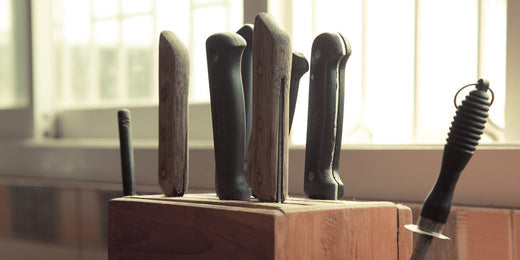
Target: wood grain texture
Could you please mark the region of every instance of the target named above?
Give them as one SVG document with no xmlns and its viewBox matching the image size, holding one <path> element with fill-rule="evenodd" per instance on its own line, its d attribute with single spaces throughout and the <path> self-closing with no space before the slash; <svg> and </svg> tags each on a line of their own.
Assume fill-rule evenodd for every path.
<svg viewBox="0 0 520 260">
<path fill-rule="evenodd" d="M 0 236 L 11 236 L 12 234 L 11 207 L 11 195 L 9 186 L 0 185 Z"/>
<path fill-rule="evenodd" d="M 412 254 L 413 250 L 413 234 L 403 226 L 413 223 L 412 212 L 410 208 L 401 204 L 397 204 L 398 224 L 398 260 L 409 260 Z"/>
<path fill-rule="evenodd" d="M 474 259 L 515 259 L 515 252 L 519 246 L 515 238 L 515 232 L 516 228 L 513 210 L 488 208 L 468 207 L 454 206 L 451 210 L 448 220 L 444 228 L 443 234 L 451 238 L 451 240 L 446 240 L 434 239 L 431 246 L 427 259 L 453 259 L 457 260 Z M 412 209 L 415 223 L 417 222 L 421 206 L 416 204 L 406 204 Z"/>
<path fill-rule="evenodd" d="M 188 185 L 188 105 L 189 69 L 189 62 L 188 51 L 180 39 L 173 33 L 169 31 L 164 31 L 160 33 L 159 48 L 159 135 L 158 174 L 159 184 L 163 192 L 167 196 L 182 196 L 186 190 Z"/>
<path fill-rule="evenodd" d="M 388 202 L 375 202 L 323 201 L 294 198 L 287 199 L 285 203 L 264 203 L 256 201 L 223 201 L 218 199 L 215 194 L 188 194 L 181 198 L 154 195 L 125 197 L 112 200 L 109 205 L 109 237 L 108 241 L 109 259 L 194 259 L 398 259 L 398 234 L 396 205 Z"/>
<path fill-rule="evenodd" d="M 253 39 L 253 101 L 252 130 L 250 142 L 246 158 L 246 179 L 251 187 L 254 195 L 261 201 L 276 202 L 283 202 L 288 196 L 288 154 L 289 114 L 289 89 L 292 53 L 289 36 L 277 25 L 272 16 L 265 13 L 260 13 L 255 20 Z"/>
<path fill-rule="evenodd" d="M 466 239 L 467 254 L 463 259 L 481 260 L 488 259 L 512 259 L 512 233 L 511 210 L 500 210 L 496 209 L 492 210 L 486 209 L 462 209 L 466 215 L 466 223 L 459 223 L 459 225 L 465 225 L 464 229 L 458 228 L 459 232 L 466 232 Z"/>
<path fill-rule="evenodd" d="M 512 218 L 513 224 L 513 259 L 516 260 L 520 260 L 520 210 L 515 210 L 514 209 Z"/>
</svg>

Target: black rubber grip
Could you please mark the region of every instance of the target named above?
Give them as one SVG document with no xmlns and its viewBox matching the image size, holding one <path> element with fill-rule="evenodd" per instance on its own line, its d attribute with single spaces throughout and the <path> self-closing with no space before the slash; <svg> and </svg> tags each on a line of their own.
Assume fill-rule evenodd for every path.
<svg viewBox="0 0 520 260">
<path fill-rule="evenodd" d="M 216 193 L 220 199 L 241 200 L 248 200 L 251 195 L 251 189 L 246 182 L 244 172 L 245 145 L 246 135 L 244 104 L 244 98 L 241 75 L 241 57 L 246 44 L 245 40 L 239 35 L 235 33 L 218 33 L 209 37 L 206 42 L 208 73 L 210 93 L 213 130 L 215 162 L 215 177 Z"/>
<path fill-rule="evenodd" d="M 446 223 L 450 211 L 454 190 L 458 179 L 461 173 L 471 158 L 482 135 L 488 115 L 490 105 L 488 92 L 489 84 L 486 80 L 481 79 L 478 83 L 477 88 L 468 94 L 462 104 L 458 107 L 449 132 L 443 155 L 441 169 L 437 181 L 428 195 L 421 211 L 421 216 L 440 223 Z"/>
</svg>

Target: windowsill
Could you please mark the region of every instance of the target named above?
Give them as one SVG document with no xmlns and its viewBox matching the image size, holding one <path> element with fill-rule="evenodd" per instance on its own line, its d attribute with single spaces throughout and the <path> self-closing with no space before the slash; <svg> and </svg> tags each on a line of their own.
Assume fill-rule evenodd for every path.
<svg viewBox="0 0 520 260">
<path fill-rule="evenodd" d="M 342 151 L 340 168 L 341 178 L 345 185 L 345 199 L 379 200 L 421 202 L 426 196 L 437 176 L 442 156 L 442 145 L 421 146 L 417 145 L 345 145 Z M 51 180 L 56 183 L 77 182 L 95 183 L 119 189 L 121 181 L 119 147 L 116 139 L 65 139 L 61 140 L 5 140 L 0 143 L 0 171 L 3 178 L 23 178 Z M 520 145 L 481 145 L 459 179 L 453 203 L 460 205 L 505 207 L 520 208 L 520 188 L 520 178 L 517 173 L 520 166 Z M 211 142 L 192 142 L 190 147 L 189 184 L 190 189 L 214 189 L 214 157 Z M 159 192 L 156 175 L 157 167 L 157 142 L 149 140 L 134 140 L 136 186 Z M 303 179 L 305 152 L 304 146 L 293 146 L 290 151 L 290 173 L 289 193 L 295 195 L 303 195 Z"/>
</svg>

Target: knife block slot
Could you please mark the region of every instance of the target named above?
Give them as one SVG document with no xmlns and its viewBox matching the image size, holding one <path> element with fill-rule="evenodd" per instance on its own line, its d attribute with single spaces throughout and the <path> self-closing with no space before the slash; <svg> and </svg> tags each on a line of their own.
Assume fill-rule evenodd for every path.
<svg viewBox="0 0 520 260">
<path fill-rule="evenodd" d="M 388 259 L 409 259 L 412 251 L 412 233 L 403 230 L 403 225 L 412 223 L 411 210 L 404 206 L 388 202 L 369 202 L 312 200 L 300 198 L 288 198 L 285 203 L 263 203 L 255 200 L 247 201 L 229 201 L 219 200 L 215 194 L 188 194 L 183 197 L 166 197 L 162 195 L 130 196 L 113 199 L 109 203 L 108 230 L 108 249 L 109 259 L 209 259 Z"/>
</svg>

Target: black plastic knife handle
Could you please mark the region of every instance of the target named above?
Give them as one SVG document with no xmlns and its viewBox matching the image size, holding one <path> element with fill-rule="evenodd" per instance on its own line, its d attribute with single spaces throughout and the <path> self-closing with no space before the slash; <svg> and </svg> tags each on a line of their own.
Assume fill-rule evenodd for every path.
<svg viewBox="0 0 520 260">
<path fill-rule="evenodd" d="M 120 147 L 121 165 L 122 171 L 123 193 L 124 196 L 135 195 L 134 168 L 134 160 L 133 149 L 131 140 L 132 136 L 131 131 L 131 124 L 130 111 L 126 109 L 118 110 L 118 121 L 119 135 Z"/>
<path fill-rule="evenodd" d="M 303 75 L 309 70 L 309 64 L 307 60 L 303 54 L 298 52 L 293 52 L 292 56 L 291 75 L 290 83 L 289 104 L 289 132 L 291 129 L 295 111 L 298 93 L 300 80 Z"/>
<path fill-rule="evenodd" d="M 339 174 L 335 178 L 332 167 L 337 136 L 338 96 L 339 91 L 338 70 L 338 66 L 346 54 L 345 45 L 340 35 L 333 33 L 322 33 L 316 37 L 313 43 L 311 55 L 310 77 L 308 115 L 306 149 L 305 159 L 304 190 L 309 198 L 320 199 L 329 199 L 334 200 L 339 198 L 342 182 L 338 182 Z"/>
<path fill-rule="evenodd" d="M 220 199 L 247 200 L 251 197 L 251 189 L 245 179 L 244 169 L 245 151 L 245 124 L 244 101 L 241 74 L 241 57 L 246 44 L 245 40 L 239 35 L 235 33 L 218 33 L 209 37 L 206 42 L 207 59 L 213 129 L 215 161 L 215 181 L 217 194 Z"/>
<path fill-rule="evenodd" d="M 450 130 L 444 150 L 440 172 L 436 182 L 426 199 L 421 210 L 421 216 L 442 224 L 446 223 L 450 211 L 453 193 L 458 179 L 462 171 L 472 156 L 480 139 L 487 120 L 490 104 L 488 91 L 490 83 L 486 80 L 480 79 L 475 90 L 470 92 L 462 103 L 457 109 L 456 114 L 451 124 Z"/>
<path fill-rule="evenodd" d="M 245 152 L 247 152 L 247 148 L 251 137 L 252 125 L 252 92 L 253 94 L 252 85 L 252 54 L 253 48 L 252 46 L 254 29 L 252 24 L 246 24 L 236 32 L 241 36 L 242 36 L 246 42 L 246 46 L 243 52 L 242 57 L 241 65 L 242 85 L 243 89 L 245 110 L 246 126 L 246 131 Z"/>
</svg>

